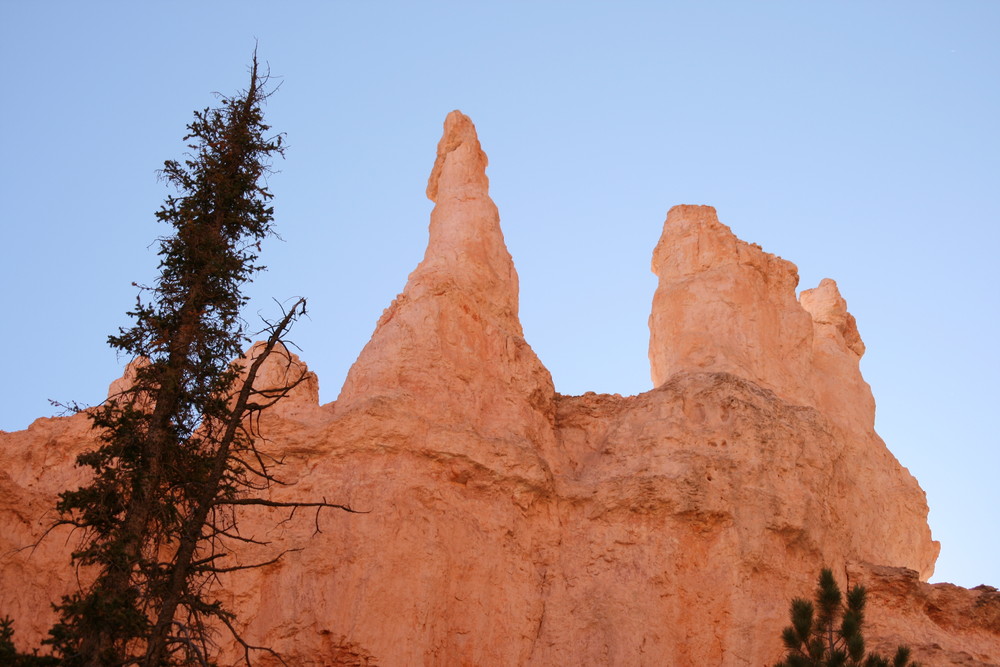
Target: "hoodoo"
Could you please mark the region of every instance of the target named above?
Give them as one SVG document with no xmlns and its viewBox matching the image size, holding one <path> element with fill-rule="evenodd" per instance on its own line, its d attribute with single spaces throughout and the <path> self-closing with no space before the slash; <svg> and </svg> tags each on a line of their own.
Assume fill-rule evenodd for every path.
<svg viewBox="0 0 1000 667">
<path fill-rule="evenodd" d="M 525 340 L 518 317 L 518 280 L 488 189 L 487 160 L 470 119 L 456 111 L 448 115 L 426 192 L 434 202 L 426 255 L 380 320 L 333 404 L 319 405 L 315 375 L 259 426 L 284 464 L 280 477 L 294 484 L 270 489 L 273 499 L 324 497 L 369 513 L 288 518 L 271 510 L 248 511 L 240 519 L 240 533 L 267 544 L 239 551 L 238 563 L 262 562 L 286 551 L 273 565 L 225 575 L 217 592 L 236 612 L 240 630 L 253 644 L 269 646 L 295 665 L 769 665 L 780 659 L 789 600 L 810 593 L 820 567 L 832 567 L 842 584 L 864 583 L 870 590 L 866 637 L 869 647 L 887 653 L 903 642 L 926 665 L 1000 665 L 1000 592 L 927 583 L 939 548 L 928 531 L 926 496 L 873 430 L 874 402 L 857 364 L 865 351 L 855 321 L 832 279 L 796 297 L 797 267 L 735 237 L 707 205 L 671 208 L 652 258 L 659 283 L 651 304 L 649 352 L 654 389 L 636 396 L 556 394 L 549 374 Z M 48 526 L 57 493 L 79 480 L 72 459 L 95 441 L 85 416 L 38 420 L 23 432 L 0 434 L 0 614 L 13 614 L 19 646 L 36 646 L 53 619 L 49 604 L 77 584 L 69 563 L 72 535 L 56 532 L 29 550 Z M 242 651 L 221 631 L 219 665 L 240 663 Z M 261 376 L 276 383 L 299 359 L 291 354 Z M 254 664 L 279 664 L 264 652 Z"/>
<path fill-rule="evenodd" d="M 411 274 L 405 288 L 380 318 L 373 336 L 350 371 L 336 405 L 340 414 L 377 402 L 391 402 L 393 410 L 426 420 L 430 439 L 448 451 L 505 471 L 516 470 L 539 484 L 546 480 L 535 442 L 552 436 L 554 390 L 551 377 L 524 339 L 518 312 L 518 277 L 500 229 L 498 210 L 488 193 L 487 158 L 481 148 L 472 121 L 455 110 L 448 115 L 427 188 L 427 197 L 436 203 L 431 215 L 428 246 L 423 260 Z M 410 446 L 422 450 L 423 441 L 413 441 Z"/>
</svg>

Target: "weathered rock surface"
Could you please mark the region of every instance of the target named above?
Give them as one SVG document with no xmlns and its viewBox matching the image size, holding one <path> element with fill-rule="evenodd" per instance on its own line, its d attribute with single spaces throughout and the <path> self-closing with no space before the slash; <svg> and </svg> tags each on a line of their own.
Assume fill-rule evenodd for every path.
<svg viewBox="0 0 1000 667">
<path fill-rule="evenodd" d="M 708 207 L 675 207 L 670 213 L 652 263 L 661 280 L 652 304 L 650 353 L 655 389 L 637 396 L 557 396 L 548 373 L 525 342 L 517 315 L 517 279 L 487 187 L 486 160 L 469 119 L 454 111 L 448 118 L 428 187 L 434 207 L 427 254 L 378 324 L 334 404 L 320 406 L 314 374 L 262 422 L 269 449 L 286 460 L 280 476 L 296 484 L 272 490 L 274 498 L 326 498 L 370 513 L 287 518 L 273 509 L 246 513 L 242 532 L 272 544 L 236 555 L 245 564 L 297 547 L 276 564 L 230 577 L 218 594 L 238 611 L 247 640 L 274 647 L 294 665 L 768 665 L 779 659 L 789 600 L 810 592 L 823 565 L 871 588 L 868 643 L 885 651 L 907 642 L 927 665 L 1000 664 L 1000 614 L 996 591 L 924 584 L 938 553 L 927 526 L 924 493 L 872 430 L 874 405 L 857 365 L 865 346 L 832 280 L 795 298 L 796 267 L 735 238 Z M 57 492 L 80 480 L 71 460 L 93 441 L 85 417 L 39 420 L 26 431 L 0 435 L 0 613 L 15 614 L 20 642 L 36 642 L 52 619 L 47 604 L 75 584 L 65 535 L 47 538 L 35 552 L 17 549 L 38 540 Z M 306 368 L 291 354 L 268 368 L 260 382 L 276 384 Z M 237 662 L 240 654 L 222 635 L 224 665 Z"/>
<path fill-rule="evenodd" d="M 54 510 L 58 492 L 78 487 L 85 479 L 74 465 L 75 457 L 93 446 L 94 441 L 87 415 L 79 414 L 71 417 L 37 419 L 26 430 L 12 433 L 0 432 L 0 615 L 10 615 L 16 619 L 16 640 L 36 646 L 56 618 L 49 606 L 70 591 L 73 575 L 67 559 L 74 541 L 68 528 L 57 528 L 41 541 L 42 534 L 56 519 Z"/>
<path fill-rule="evenodd" d="M 524 339 L 518 315 L 518 278 L 499 225 L 499 214 L 488 193 L 487 160 L 470 119 L 456 111 L 448 115 L 426 192 L 435 205 L 431 215 L 429 242 L 424 259 L 410 276 L 406 287 L 380 318 L 373 336 L 350 371 L 336 404 L 336 414 L 388 409 L 402 421 L 418 420 L 424 435 L 410 447 L 467 458 L 487 466 L 511 471 L 536 484 L 546 482 L 547 474 L 538 446 L 553 439 L 554 389 L 551 377 Z"/>
<path fill-rule="evenodd" d="M 868 589 L 868 605 L 866 615 L 867 638 L 870 649 L 890 656 L 899 645 L 906 644 L 913 650 L 913 659 L 925 665 L 965 665 L 979 667 L 998 665 L 997 636 L 1000 631 L 1000 593 L 992 586 L 981 585 L 969 590 L 948 583 L 930 584 L 920 581 L 916 572 L 907 569 L 873 565 L 869 563 L 850 562 L 845 569 L 845 578 L 853 584 L 860 583 Z"/>
<path fill-rule="evenodd" d="M 653 385 L 658 386 L 677 372 L 695 369 L 730 372 L 753 381 L 794 403 L 816 407 L 843 426 L 861 433 L 874 429 L 875 406 L 870 389 L 861 376 L 858 362 L 866 349 L 834 281 L 826 278 L 818 288 L 804 291 L 797 301 L 798 272 L 795 265 L 737 238 L 717 217 L 714 208 L 707 206 L 675 206 L 668 214 L 661 239 L 654 250 L 652 268 L 660 280 L 654 297 L 650 323 L 650 356 Z"/>
</svg>

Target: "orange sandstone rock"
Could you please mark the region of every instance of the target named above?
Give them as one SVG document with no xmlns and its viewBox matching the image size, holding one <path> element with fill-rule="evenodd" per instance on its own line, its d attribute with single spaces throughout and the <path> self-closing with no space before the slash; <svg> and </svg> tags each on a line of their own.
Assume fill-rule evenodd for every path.
<svg viewBox="0 0 1000 667">
<path fill-rule="evenodd" d="M 1000 633 L 1000 594 L 995 587 L 983 585 L 968 590 L 948 583 L 930 584 L 921 581 L 915 571 L 852 561 L 845 568 L 845 576 L 852 584 L 863 584 L 868 589 L 868 603 L 866 613 L 866 637 L 869 648 L 887 655 L 894 653 L 897 646 L 904 644 L 912 648 L 912 659 L 927 665 L 960 665 L 972 667 L 984 667 L 998 665 L 997 638 Z"/>
<path fill-rule="evenodd" d="M 68 559 L 76 538 L 67 527 L 55 529 L 42 541 L 42 534 L 56 521 L 55 507 L 58 492 L 79 487 L 87 477 L 73 465 L 77 456 L 93 446 L 95 442 L 87 415 L 79 414 L 69 417 L 36 419 L 26 430 L 10 433 L 0 432 L 0 616 L 9 615 L 16 619 L 16 638 L 20 645 L 36 647 L 56 619 L 50 605 L 70 591 L 75 582 L 75 576 Z"/>
<path fill-rule="evenodd" d="M 455 111 L 447 119 L 427 191 L 434 203 L 427 254 L 382 317 L 334 404 L 319 406 L 316 379 L 294 354 L 268 361 L 260 387 L 304 372 L 307 379 L 285 403 L 261 419 L 268 449 L 286 462 L 278 475 L 295 485 L 271 488 L 275 500 L 327 498 L 369 512 L 293 518 L 274 510 L 251 509 L 241 517 L 241 533 L 271 543 L 266 548 L 238 549 L 230 564 L 260 562 L 292 548 L 277 564 L 224 577 L 219 596 L 236 611 L 246 639 L 273 647 L 294 665 L 766 665 L 779 659 L 789 600 L 812 590 L 819 568 L 829 566 L 871 589 L 868 641 L 877 648 L 908 642 L 927 665 L 979 665 L 1000 663 L 1000 629 L 995 592 L 921 583 L 932 571 L 938 545 L 930 537 L 924 493 L 872 430 L 873 401 L 857 365 L 865 346 L 832 280 L 795 298 L 795 266 L 736 238 L 709 207 L 674 207 L 652 261 L 660 280 L 652 308 L 650 357 L 656 389 L 637 396 L 557 396 L 548 373 L 524 340 L 517 313 L 517 277 L 488 194 L 487 161 L 469 119 Z M 57 492 L 78 478 L 71 458 L 94 441 L 81 417 L 36 422 L 28 431 L 0 435 L 0 613 L 14 613 L 22 644 L 36 643 L 52 618 L 47 603 L 74 585 L 65 538 L 44 541 L 40 552 L 14 551 L 38 538 Z M 220 664 L 236 664 L 242 653 L 222 634 Z M 256 664 L 275 664 L 262 654 Z"/>
<path fill-rule="evenodd" d="M 351 369 L 337 401 L 337 414 L 344 414 L 378 402 L 423 423 L 424 436 L 409 446 L 420 451 L 426 447 L 471 459 L 493 469 L 516 472 L 535 483 L 545 482 L 546 474 L 537 446 L 553 439 L 554 389 L 550 375 L 524 339 L 518 315 L 518 278 L 499 225 L 499 212 L 488 195 L 487 161 L 470 120 L 457 110 L 448 115 L 426 192 L 436 205 L 431 215 L 429 240 L 425 258 L 411 274 L 404 290 L 383 314 L 371 339 Z"/>
<path fill-rule="evenodd" d="M 652 271 L 660 278 L 650 317 L 650 360 L 654 387 L 662 384 L 675 373 L 684 370 L 722 371 L 737 374 L 775 391 L 782 397 L 799 403 L 811 395 L 809 365 L 813 327 L 809 315 L 797 303 L 794 292 L 799 279 L 795 265 L 736 238 L 729 228 L 719 222 L 714 208 L 706 206 L 675 206 L 669 212 L 661 237 L 653 253 Z"/>
</svg>

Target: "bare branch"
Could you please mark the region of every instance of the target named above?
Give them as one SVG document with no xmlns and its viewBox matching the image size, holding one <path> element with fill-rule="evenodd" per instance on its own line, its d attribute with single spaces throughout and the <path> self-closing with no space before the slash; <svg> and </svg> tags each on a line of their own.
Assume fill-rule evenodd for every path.
<svg viewBox="0 0 1000 667">
<path fill-rule="evenodd" d="M 228 618 L 223 617 L 221 620 L 226 625 L 234 639 L 243 647 L 244 653 L 244 660 L 248 666 L 252 664 L 250 657 L 250 651 L 257 651 L 266 652 L 279 661 L 283 665 L 287 667 L 288 663 L 279 654 L 269 647 L 259 646 L 252 645 L 246 642 L 232 624 Z"/>
<path fill-rule="evenodd" d="M 258 569 L 276 563 L 287 553 L 303 551 L 300 547 L 283 551 L 277 556 L 271 560 L 255 563 L 248 565 L 233 566 L 224 568 L 205 568 L 201 571 L 211 572 L 217 574 L 252 569 Z"/>
<path fill-rule="evenodd" d="M 273 501 L 256 498 L 238 498 L 240 499 L 220 500 L 215 503 L 217 505 L 254 505 L 270 507 L 277 507 L 300 508 L 310 507 L 339 509 L 346 512 L 358 514 L 363 514 L 370 513 L 372 510 L 355 510 L 349 506 L 325 502 L 285 502 Z"/>
</svg>

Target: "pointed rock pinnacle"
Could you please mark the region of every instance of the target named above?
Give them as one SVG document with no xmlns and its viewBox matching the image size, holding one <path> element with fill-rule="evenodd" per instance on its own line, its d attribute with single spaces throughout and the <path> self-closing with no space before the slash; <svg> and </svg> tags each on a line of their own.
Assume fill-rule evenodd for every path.
<svg viewBox="0 0 1000 667">
<path fill-rule="evenodd" d="M 455 110 L 449 113 L 444 124 L 444 131 L 437 148 L 437 156 L 429 178 L 426 192 L 429 200 L 439 203 L 439 192 L 441 198 L 473 196 L 487 196 L 489 182 L 484 170 L 488 165 L 488 158 L 481 148 L 475 128 L 471 120 L 459 111 Z"/>
<path fill-rule="evenodd" d="M 475 128 L 470 119 L 459 111 L 453 111 L 447 116 L 427 188 L 427 195 L 436 205 L 431 214 L 428 245 L 423 260 L 410 277 L 403 294 L 413 299 L 424 293 L 439 293 L 458 289 L 477 302 L 477 310 L 488 310 L 505 321 L 505 327 L 520 335 L 521 327 L 518 318 L 518 277 L 501 231 L 498 210 L 488 194 L 489 181 L 485 171 L 488 160 L 479 143 Z"/>
<path fill-rule="evenodd" d="M 518 315 L 518 278 L 499 225 L 499 214 L 488 193 L 487 162 L 471 120 L 456 110 L 447 116 L 426 193 L 436 203 L 431 215 L 428 245 L 423 260 L 410 275 L 404 290 L 383 314 L 372 337 L 350 371 L 337 403 L 337 410 L 353 410 L 381 398 L 419 412 L 436 428 L 450 428 L 454 424 L 473 424 L 478 432 L 495 443 L 531 432 L 533 442 L 550 429 L 555 391 L 549 374 L 524 339 Z M 533 453 L 500 450 L 485 455 L 471 439 L 460 440 L 463 455 L 485 456 L 488 465 L 515 466 L 539 474 Z"/>
</svg>

